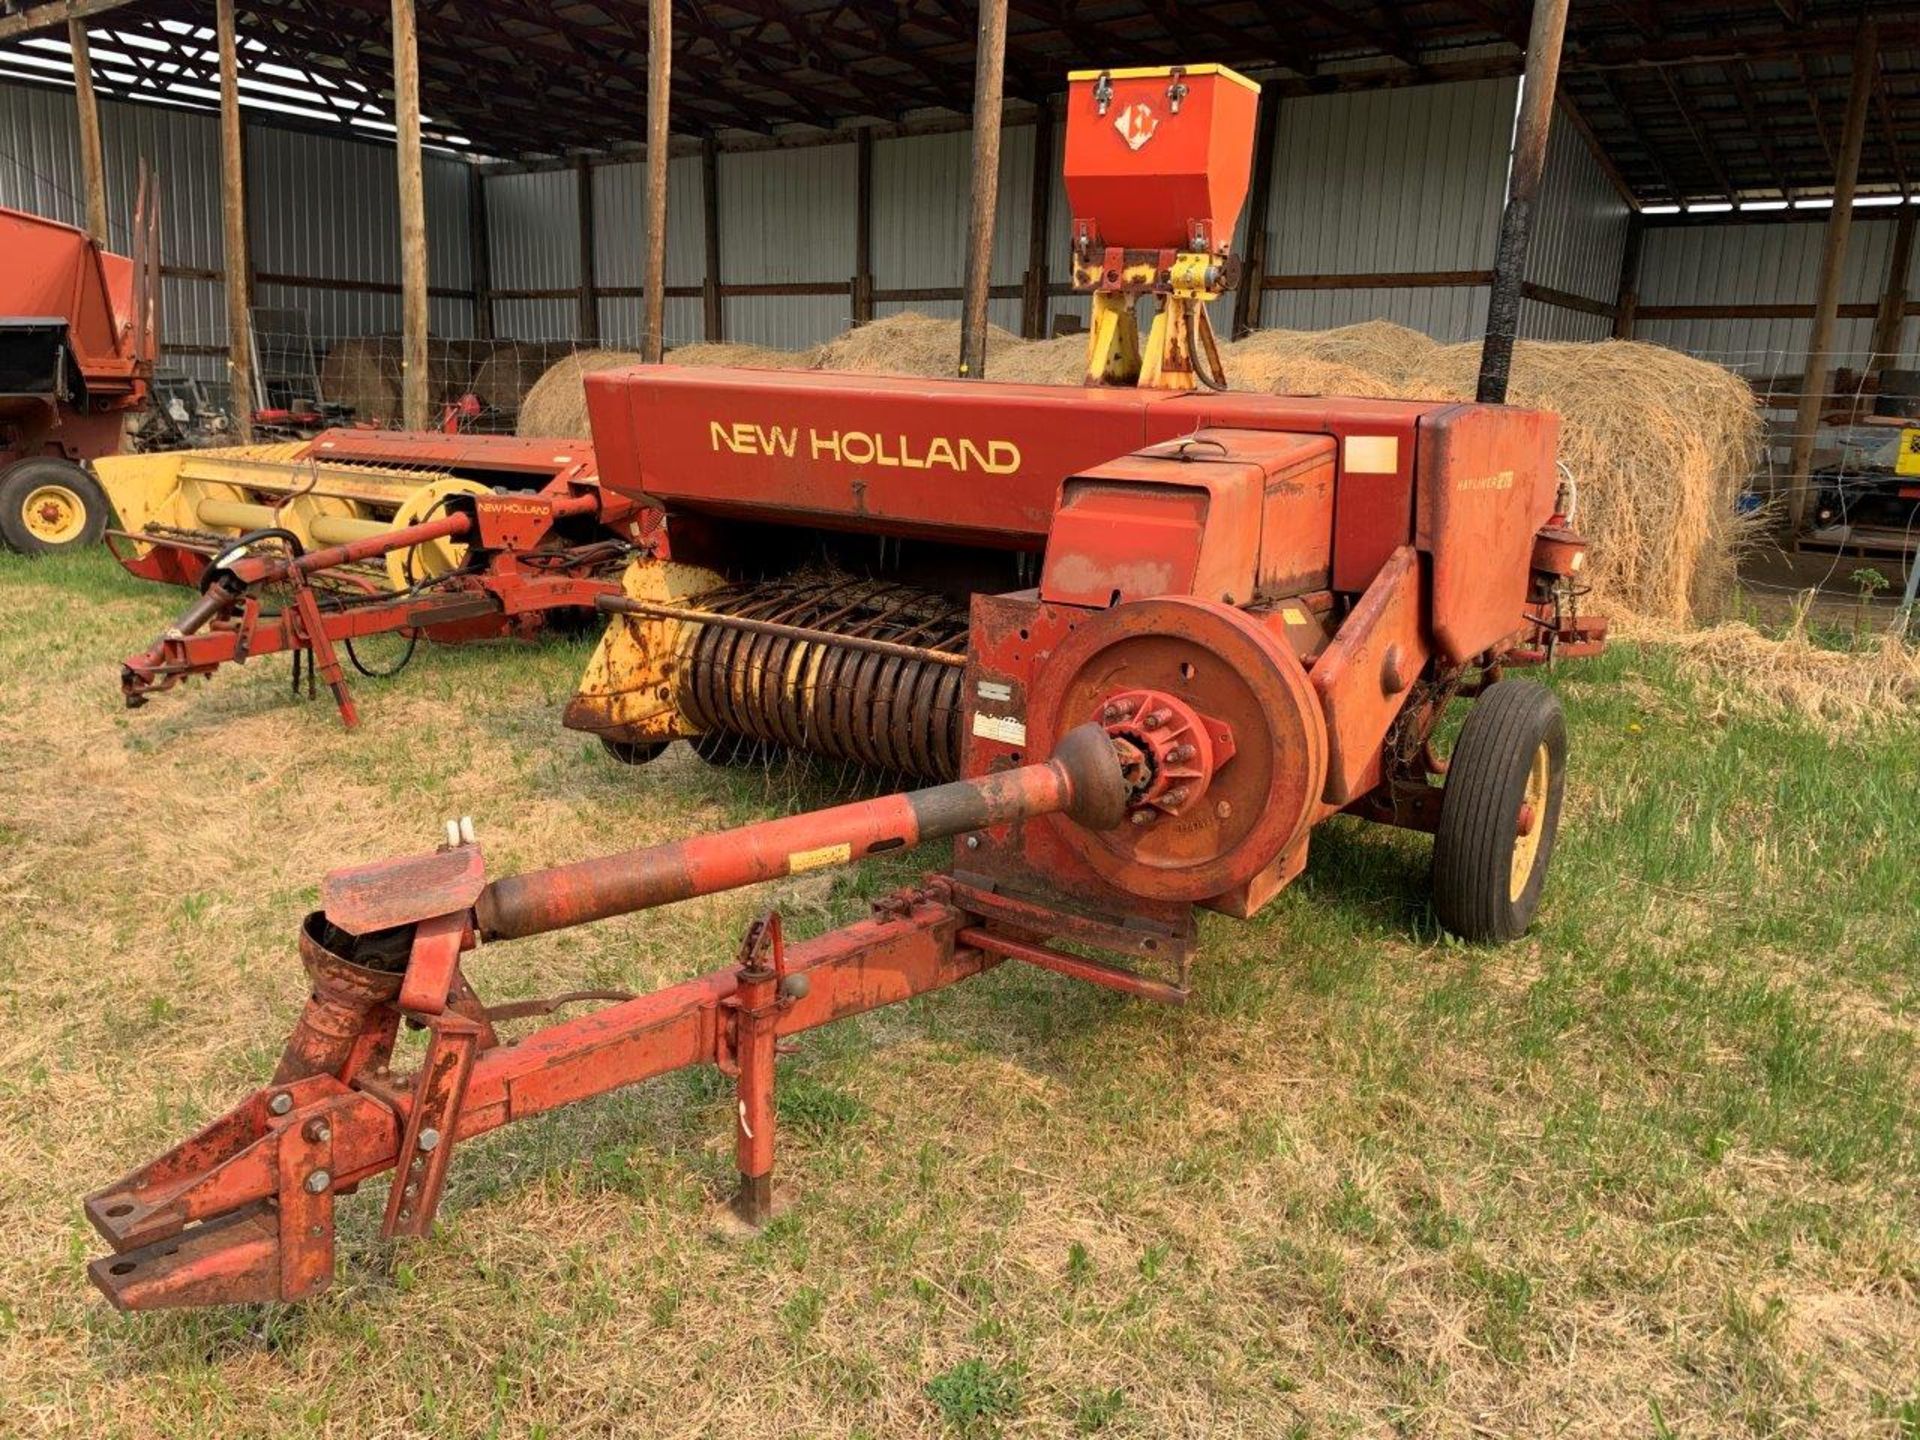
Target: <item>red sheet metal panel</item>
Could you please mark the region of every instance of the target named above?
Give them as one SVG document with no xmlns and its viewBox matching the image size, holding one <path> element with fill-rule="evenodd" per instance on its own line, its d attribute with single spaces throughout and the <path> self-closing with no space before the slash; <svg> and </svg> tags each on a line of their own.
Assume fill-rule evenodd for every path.
<svg viewBox="0 0 1920 1440">
<path fill-rule="evenodd" d="M 1431 555 L 1431 615 L 1435 648 L 1450 662 L 1464 663 L 1520 628 L 1527 597 L 1535 532 L 1552 514 L 1557 484 L 1558 417 L 1546 412 L 1462 405 L 1429 416 L 1421 423 L 1415 543 Z"/>
<path fill-rule="evenodd" d="M 1009 548 L 1038 549 L 1047 534 L 1063 479 L 1139 448 L 1146 438 L 1144 415 L 1166 392 L 923 380 L 810 372 L 681 369 L 669 364 L 589 375 L 586 390 L 604 484 L 623 493 L 653 495 L 670 510 L 694 510 L 899 535 L 938 535 Z"/>
<path fill-rule="evenodd" d="M 1228 244 L 1247 192 L 1258 105 L 1258 86 L 1224 67 L 1205 65 L 1073 72 L 1068 90 L 1064 177 L 1074 220 L 1089 222 L 1100 245 L 1136 249 L 1199 250 Z M 1196 228 L 1208 238 L 1195 242 Z"/>
</svg>

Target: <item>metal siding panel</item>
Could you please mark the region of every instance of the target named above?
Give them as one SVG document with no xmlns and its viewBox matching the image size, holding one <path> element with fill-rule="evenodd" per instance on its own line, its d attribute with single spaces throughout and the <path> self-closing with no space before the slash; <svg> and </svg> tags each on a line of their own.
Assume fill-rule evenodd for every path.
<svg viewBox="0 0 1920 1440">
<path fill-rule="evenodd" d="M 392 148 L 284 130 L 249 119 L 246 128 L 249 225 L 255 270 L 328 279 L 399 283 L 397 189 Z M 160 179 L 162 258 L 167 265 L 219 270 L 224 268 L 217 117 L 149 104 L 105 100 L 101 106 L 111 234 L 118 249 L 126 250 L 139 161 L 145 159 Z M 0 85 L 0 201 L 74 222 L 83 219 L 73 101 L 66 94 Z M 470 285 L 464 161 L 430 153 L 425 159 L 430 284 L 460 288 Z M 258 303 L 302 310 L 317 338 L 398 328 L 399 297 L 344 290 L 266 286 L 257 295 Z M 163 284 L 163 336 L 176 344 L 225 345 L 227 336 L 223 283 L 169 276 Z M 471 334 L 471 306 L 461 299 L 431 299 L 429 320 L 437 336 Z M 213 357 L 188 357 L 200 371 Z"/>
<path fill-rule="evenodd" d="M 576 289 L 579 285 L 578 199 L 575 173 L 569 169 L 504 175 L 488 179 L 488 227 L 493 285 L 503 289 Z M 511 301 L 515 305 L 547 302 Z"/>
<path fill-rule="evenodd" d="M 1275 274 L 1323 274 L 1483 269 L 1489 267 L 1497 240 L 1517 82 L 1493 81 L 1286 100 L 1278 118 L 1268 212 L 1268 270 Z M 1272 291 L 1262 297 L 1262 326 L 1317 330 L 1379 317 L 1449 340 L 1472 338 L 1483 329 L 1487 295 L 1484 286 L 1420 289 Z"/>
<path fill-rule="evenodd" d="M 595 276 L 600 286 L 639 287 L 644 282 L 646 165 L 642 160 L 594 167 Z M 699 156 L 674 157 L 669 174 L 667 266 L 667 283 L 672 286 L 701 284 L 704 264 Z M 569 236 L 568 241 L 577 251 L 577 238 Z"/>
<path fill-rule="evenodd" d="M 1353 273 L 1484 268 L 1490 264 L 1497 237 L 1516 82 L 1491 81 L 1284 101 L 1277 126 L 1273 181 L 1269 198 L 1270 270 L 1277 274 Z"/>
<path fill-rule="evenodd" d="M 719 155 L 717 164 L 721 278 L 730 283 L 822 281 L 850 278 L 854 266 L 857 165 L 855 146 L 851 144 Z"/>
<path fill-rule="evenodd" d="M 1563 117 L 1552 130 L 1539 207 L 1529 254 L 1527 278 L 1537 283 L 1609 303 L 1617 298 L 1630 212 L 1579 133 Z M 1583 324 L 1565 326 L 1583 337 L 1597 318 L 1561 310 Z"/>
<path fill-rule="evenodd" d="M 960 286 L 963 282 L 971 158 L 971 133 L 963 132 L 876 140 L 873 158 L 873 264 L 877 288 Z M 1002 141 L 990 284 L 1019 284 L 1026 264 L 1033 130 L 1025 126 L 1010 128 Z M 1018 302 L 1013 302 L 1013 324 L 1018 325 Z"/>
<path fill-rule="evenodd" d="M 796 350 L 825 342 L 844 333 L 852 324 L 851 302 L 849 294 L 813 296 L 732 297 L 725 301 L 726 336 L 728 340 Z"/>
<path fill-rule="evenodd" d="M 0 204 L 75 225 L 85 223 L 85 206 L 78 179 L 80 167 L 74 102 L 70 96 L 31 86 L 0 86 L 0 194 Z"/>
<path fill-rule="evenodd" d="M 1816 301 L 1826 213 L 1814 212 L 1803 222 L 1649 229 L 1643 254 L 1640 297 L 1642 306 L 1774 304 L 1812 304 Z M 1798 374 L 1803 367 L 1812 327 L 1811 319 L 1723 318 L 1643 321 L 1635 326 L 1636 337 L 1670 346 L 1755 375 Z M 1855 219 L 1843 273 L 1842 303 L 1876 304 L 1883 290 L 1895 220 Z M 1835 364 L 1858 368 L 1867 361 L 1873 321 L 1842 317 L 1835 327 Z"/>
</svg>

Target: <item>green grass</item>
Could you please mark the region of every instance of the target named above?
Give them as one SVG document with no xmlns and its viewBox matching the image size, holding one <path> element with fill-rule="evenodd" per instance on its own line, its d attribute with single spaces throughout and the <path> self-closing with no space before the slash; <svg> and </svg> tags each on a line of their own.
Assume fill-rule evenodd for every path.
<svg viewBox="0 0 1920 1440">
<path fill-rule="evenodd" d="M 591 640 L 429 649 L 396 681 L 358 684 L 366 727 L 348 736 L 325 705 L 287 699 L 283 661 L 258 662 L 129 714 L 118 707 L 114 661 L 145 644 L 181 601 L 93 557 L 38 565 L 0 556 L 0 709 L 10 720 L 0 810 L 0 1433 L 96 1435 L 1457 1435 L 1913 1437 L 1920 1408 L 1920 1163 L 1915 1040 L 1920 1009 L 1920 726 L 1833 737 L 1793 717 L 1726 716 L 1665 650 L 1625 648 L 1554 672 L 1573 738 L 1570 801 L 1543 912 L 1525 940 L 1498 951 L 1448 941 L 1430 915 L 1424 838 L 1338 821 L 1317 832 L 1308 872 L 1254 923 L 1206 918 L 1194 1002 L 1173 1013 L 1020 967 L 810 1035 L 780 1070 L 781 1170 L 795 1208 L 747 1244 L 718 1240 L 710 1216 L 728 1187 L 730 1086 L 692 1071 L 513 1127 L 461 1150 L 435 1237 L 397 1251 L 376 1240 L 377 1193 L 346 1200 L 335 1290 L 306 1306 L 121 1318 L 91 1294 L 79 1195 L 177 1140 L 265 1077 L 301 997 L 292 934 L 330 866 L 429 847 L 447 815 L 473 814 L 494 874 L 824 802 L 830 787 L 802 772 L 714 772 L 680 751 L 632 771 L 556 723 Z M 940 857 L 912 856 L 479 952 L 472 973 L 490 999 L 593 986 L 650 987 L 727 963 L 751 914 L 777 899 L 796 938 L 845 921 Z"/>
</svg>

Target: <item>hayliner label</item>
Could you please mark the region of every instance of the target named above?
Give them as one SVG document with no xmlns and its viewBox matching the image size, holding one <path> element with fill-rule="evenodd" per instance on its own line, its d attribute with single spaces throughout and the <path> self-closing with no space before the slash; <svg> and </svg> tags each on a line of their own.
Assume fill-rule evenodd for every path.
<svg viewBox="0 0 1920 1440">
<path fill-rule="evenodd" d="M 737 455 L 834 461 L 851 465 L 910 470 L 947 470 L 956 473 L 1010 474 L 1018 471 L 1022 462 L 1020 449 L 1012 440 L 976 440 L 964 437 L 921 437 L 900 433 L 733 422 L 709 421 L 709 438 L 712 451 Z"/>
</svg>

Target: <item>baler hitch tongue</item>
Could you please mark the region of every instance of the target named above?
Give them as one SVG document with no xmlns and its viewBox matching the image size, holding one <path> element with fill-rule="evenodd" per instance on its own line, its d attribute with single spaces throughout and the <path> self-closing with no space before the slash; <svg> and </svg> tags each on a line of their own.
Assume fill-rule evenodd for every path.
<svg viewBox="0 0 1920 1440">
<path fill-rule="evenodd" d="M 639 998 L 586 992 L 487 1010 L 462 976 L 458 957 L 480 941 L 538 933 L 1051 813 L 1109 830 L 1127 818 L 1129 795 L 1115 739 L 1088 723 L 1063 736 L 1050 759 L 984 776 L 488 882 L 470 827 L 455 825 L 439 851 L 330 873 L 299 938 L 311 989 L 271 1084 L 152 1163 L 87 1198 L 84 1211 L 115 1252 L 89 1266 L 89 1277 L 120 1310 L 299 1300 L 326 1288 L 334 1274 L 334 1197 L 393 1170 L 382 1233 L 387 1238 L 428 1233 L 457 1143 L 511 1121 L 679 1068 L 707 1063 L 735 1076 L 740 1089 L 740 1216 L 758 1224 L 772 1207 L 773 1065 L 777 1037 L 967 979 L 1006 954 L 957 941 L 970 918 L 942 899 L 937 885 L 895 896 L 870 919 L 789 948 L 771 914 L 750 930 L 736 965 Z M 493 1024 L 587 998 L 610 1004 L 502 1046 Z M 403 1018 L 428 1030 L 427 1054 L 415 1076 L 393 1075 L 387 1065 Z"/>
</svg>

